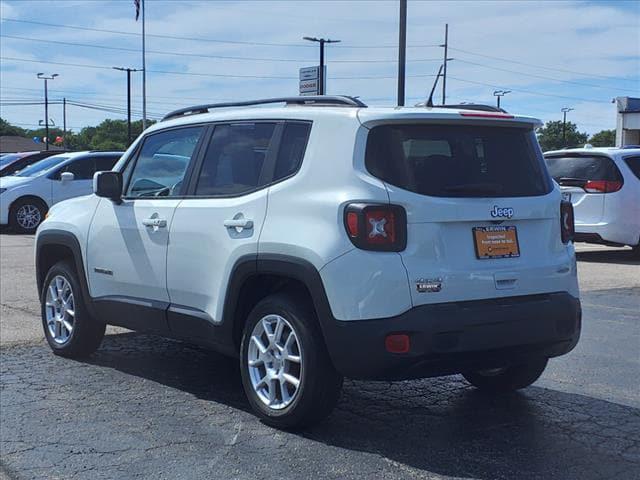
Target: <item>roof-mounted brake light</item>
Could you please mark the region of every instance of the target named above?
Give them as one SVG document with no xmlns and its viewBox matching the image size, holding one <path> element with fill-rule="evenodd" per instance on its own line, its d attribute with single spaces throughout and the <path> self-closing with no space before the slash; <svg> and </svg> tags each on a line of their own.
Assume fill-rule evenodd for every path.
<svg viewBox="0 0 640 480">
<path fill-rule="evenodd" d="M 459 112 L 461 116 L 466 117 L 471 117 L 492 118 L 511 119 L 516 118 L 512 115 L 498 112 L 492 113 L 494 112 Z"/>
</svg>

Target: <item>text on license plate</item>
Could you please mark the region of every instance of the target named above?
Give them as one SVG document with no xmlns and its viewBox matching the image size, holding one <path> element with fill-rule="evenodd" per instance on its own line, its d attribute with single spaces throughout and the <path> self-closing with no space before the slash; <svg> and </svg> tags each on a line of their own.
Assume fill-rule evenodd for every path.
<svg viewBox="0 0 640 480">
<path fill-rule="evenodd" d="M 476 255 L 478 259 L 512 258 L 520 256 L 519 246 L 517 234 L 517 230 L 515 226 L 489 226 L 487 227 L 474 227 L 473 232 Z"/>
</svg>

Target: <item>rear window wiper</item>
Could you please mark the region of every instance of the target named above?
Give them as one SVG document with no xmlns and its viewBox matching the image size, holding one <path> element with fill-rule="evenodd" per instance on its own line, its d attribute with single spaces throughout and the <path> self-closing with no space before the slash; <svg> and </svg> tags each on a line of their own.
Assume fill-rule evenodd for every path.
<svg viewBox="0 0 640 480">
<path fill-rule="evenodd" d="M 503 186 L 498 184 L 490 183 L 470 183 L 468 184 L 463 184 L 448 186 L 444 188 L 444 191 L 448 193 L 463 193 L 486 194 L 500 194 L 503 190 Z"/>
<path fill-rule="evenodd" d="M 585 179 L 569 177 L 561 177 L 556 179 L 556 181 L 559 185 L 566 186 L 571 186 L 582 187 L 586 184 L 587 180 Z"/>
</svg>

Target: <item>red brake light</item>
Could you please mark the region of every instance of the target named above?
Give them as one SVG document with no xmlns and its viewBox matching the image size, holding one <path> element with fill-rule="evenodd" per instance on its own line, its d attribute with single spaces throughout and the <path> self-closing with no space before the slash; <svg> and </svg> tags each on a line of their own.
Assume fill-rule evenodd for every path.
<svg viewBox="0 0 640 480">
<path fill-rule="evenodd" d="M 384 251 L 402 251 L 406 246 L 406 213 L 402 207 L 394 205 L 356 204 L 350 204 L 345 209 L 344 220 L 345 228 L 350 239 L 356 247 L 367 250 Z"/>
<path fill-rule="evenodd" d="M 574 211 L 571 202 L 566 201 L 562 201 L 560 209 L 560 220 L 561 238 L 563 243 L 567 243 L 573 240 L 575 233 Z"/>
<path fill-rule="evenodd" d="M 513 115 L 496 112 L 495 113 L 489 112 L 481 112 L 483 113 L 477 112 L 459 112 L 461 116 L 466 117 L 471 117 L 492 118 L 496 118 L 513 119 L 514 117 Z"/>
<path fill-rule="evenodd" d="M 586 192 L 593 193 L 610 193 L 615 192 L 620 190 L 622 186 L 622 182 L 616 181 L 594 180 L 590 180 L 586 182 L 585 187 L 583 187 Z"/>
<path fill-rule="evenodd" d="M 347 231 L 350 237 L 357 237 L 359 232 L 359 225 L 358 214 L 355 212 L 346 212 L 346 223 Z"/>
</svg>

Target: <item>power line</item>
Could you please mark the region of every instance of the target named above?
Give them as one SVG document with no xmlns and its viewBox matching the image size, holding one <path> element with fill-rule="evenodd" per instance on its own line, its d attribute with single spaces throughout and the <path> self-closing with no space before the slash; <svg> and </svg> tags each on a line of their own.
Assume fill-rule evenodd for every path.
<svg viewBox="0 0 640 480">
<path fill-rule="evenodd" d="M 294 43 L 296 44 L 286 43 L 264 42 L 242 41 L 214 39 L 198 37 L 191 37 L 145 33 L 147 37 L 164 38 L 169 39 L 208 42 L 239 45 L 281 47 L 312 48 L 312 45 Z M 53 27 L 64 28 L 105 33 L 135 36 L 141 36 L 141 34 L 136 32 L 129 32 L 94 28 L 70 25 L 41 22 L 29 20 L 24 20 L 5 17 L 3 21 Z M 395 49 L 398 45 L 347 45 L 340 48 L 353 48 L 362 49 L 385 48 Z M 422 45 L 415 45 L 407 46 L 410 48 L 416 48 L 437 47 L 440 45 L 434 44 L 426 44 Z"/>
<path fill-rule="evenodd" d="M 501 61 L 536 68 L 556 71 L 575 74 L 586 77 L 595 77 L 609 80 L 630 81 L 638 82 L 636 80 L 595 74 L 591 73 L 587 73 L 555 67 L 549 67 L 541 65 L 524 62 L 507 58 L 488 55 L 452 47 L 448 49 L 472 55 Z"/>
<path fill-rule="evenodd" d="M 218 59 L 226 60 L 245 61 L 278 62 L 297 63 L 308 62 L 313 60 L 305 59 L 275 58 L 253 57 L 244 57 L 221 55 L 201 54 L 182 52 L 172 52 L 152 50 L 146 50 L 146 53 L 157 55 Z M 72 46 L 93 48 L 116 51 L 124 51 L 138 54 L 140 49 L 120 47 L 71 42 L 67 42 L 10 35 L 0 35 L 0 38 L 5 38 L 17 40 Z M 337 59 L 330 62 L 333 63 L 396 63 L 398 60 L 391 59 L 387 60 L 379 59 L 369 59 L 355 60 Z M 440 59 L 434 58 L 428 58 L 424 59 L 413 59 L 407 61 L 414 63 L 423 62 L 440 61 Z"/>
<path fill-rule="evenodd" d="M 634 93 L 637 91 L 630 89 L 624 89 L 592 84 L 560 79 L 512 70 L 487 65 L 456 58 L 456 63 L 463 63 L 494 70 L 512 73 L 519 75 L 542 79 L 558 82 L 583 86 L 595 88 L 599 88 L 609 90 L 615 90 Z"/>
<path fill-rule="evenodd" d="M 298 76 L 282 76 L 260 75 L 217 74 L 190 72 L 183 72 L 164 70 L 147 70 L 151 73 L 179 75 L 208 77 L 225 78 L 267 79 L 275 79 L 298 80 Z M 111 70 L 111 67 L 97 65 L 83 64 L 26 59 L 0 56 L 0 59 L 5 60 L 32 63 L 38 63 L 77 67 L 84 68 L 101 69 Z M 357 76 L 344 76 L 328 77 L 332 79 L 345 80 L 380 79 L 395 79 L 395 76 L 367 76 L 359 75 Z M 433 74 L 416 74 L 407 76 L 416 78 L 433 77 Z"/>
<path fill-rule="evenodd" d="M 449 78 L 462 82 L 467 83 L 479 85 L 488 86 L 493 88 L 506 89 L 516 92 L 525 93 L 542 96 L 567 99 L 576 100 L 593 103 L 610 103 L 610 100 L 599 100 L 568 96 L 544 93 L 528 90 L 510 87 L 510 86 L 499 85 L 475 81 L 460 78 L 449 76 Z"/>
</svg>

